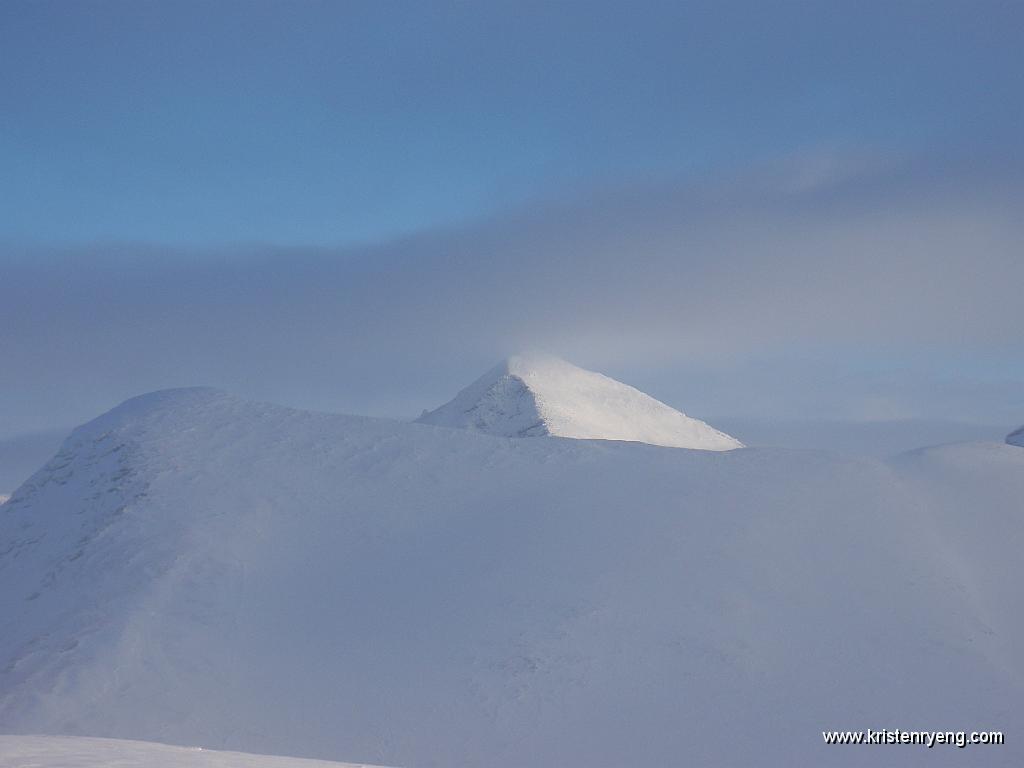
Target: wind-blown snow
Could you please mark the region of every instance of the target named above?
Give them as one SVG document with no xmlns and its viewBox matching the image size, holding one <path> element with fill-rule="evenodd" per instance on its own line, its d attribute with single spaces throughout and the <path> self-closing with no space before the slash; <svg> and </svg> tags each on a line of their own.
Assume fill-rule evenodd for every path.
<svg viewBox="0 0 1024 768">
<path fill-rule="evenodd" d="M 501 363 L 458 394 L 452 401 L 419 418 L 421 423 L 460 428 L 508 437 L 556 436 L 583 439 L 624 440 L 664 446 L 712 450 L 729 450 L 743 446 L 740 442 L 699 420 L 691 418 L 632 387 L 600 374 L 582 369 L 557 358 L 545 356 L 515 356 Z"/>
<path fill-rule="evenodd" d="M 171 746 L 140 741 L 56 736 L 0 736 L 0 768 L 372 768 L 372 766 L 284 757 Z"/>
<path fill-rule="evenodd" d="M 1024 447 L 1024 425 L 1022 427 L 1009 434 L 1006 439 L 1007 444 Z"/>
<path fill-rule="evenodd" d="M 132 400 L 73 432 L 57 455 L 0 508 L 0 731 L 94 735 L 392 765 L 559 768 L 634 765 L 1020 765 L 1024 661 L 1024 605 L 1020 543 L 1024 538 L 1024 450 L 1000 443 L 964 444 L 909 453 L 890 463 L 786 450 L 689 451 L 633 443 L 558 439 L 515 440 L 426 425 L 295 411 L 200 389 L 156 393 Z M 823 746 L 821 730 L 883 728 L 1006 731 L 1002 747 Z"/>
</svg>

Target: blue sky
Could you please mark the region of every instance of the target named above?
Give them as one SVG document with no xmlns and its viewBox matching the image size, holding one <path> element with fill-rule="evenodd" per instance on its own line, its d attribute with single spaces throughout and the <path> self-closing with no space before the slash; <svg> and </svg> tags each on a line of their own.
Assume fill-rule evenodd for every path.
<svg viewBox="0 0 1024 768">
<path fill-rule="evenodd" d="M 336 244 L 372 241 L 468 220 L 531 200 L 560 195 L 598 183 L 736 169 L 764 159 L 821 146 L 909 152 L 956 151 L 1012 142 L 1023 132 L 1020 54 L 1024 9 L 1019 3 L 971 2 L 640 3 L 422 2 L 13 2 L 0 5 L 0 166 L 3 170 L 1 239 L 45 243 L 132 241 L 197 245 L 233 243 Z"/>
<path fill-rule="evenodd" d="M 539 347 L 629 380 L 697 416 L 748 415 L 769 418 L 961 418 L 982 424 L 1024 421 L 1024 329 L 1019 286 L 1024 284 L 1024 5 L 1017 2 L 243 2 L 8 2 L 0 4 L 0 224 L 0 436 L 79 422 L 133 394 L 168 386 L 208 384 L 286 404 L 401 417 L 434 406 L 507 353 Z"/>
</svg>

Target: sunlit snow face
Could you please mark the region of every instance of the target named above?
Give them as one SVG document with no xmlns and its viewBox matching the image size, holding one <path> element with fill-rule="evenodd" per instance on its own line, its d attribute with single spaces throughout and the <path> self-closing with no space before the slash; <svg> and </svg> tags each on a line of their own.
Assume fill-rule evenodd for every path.
<svg viewBox="0 0 1024 768">
<path fill-rule="evenodd" d="M 600 374 L 582 369 L 556 357 L 534 354 L 510 357 L 465 388 L 450 402 L 420 417 L 419 422 L 507 437 L 557 437 L 638 442 L 662 446 L 709 450 L 731 450 L 743 446 L 739 441 L 631 387 Z"/>
</svg>

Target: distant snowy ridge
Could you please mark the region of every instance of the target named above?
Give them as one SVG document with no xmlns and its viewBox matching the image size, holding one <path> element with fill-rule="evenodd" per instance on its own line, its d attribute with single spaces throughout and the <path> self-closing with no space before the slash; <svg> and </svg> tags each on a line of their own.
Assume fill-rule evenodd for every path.
<svg viewBox="0 0 1024 768">
<path fill-rule="evenodd" d="M 202 749 L 195 747 L 171 746 L 157 743 L 129 740 L 80 737 L 31 735 L 27 736 L 0 735 L 0 768 L 374 768 L 368 765 Z"/>
<path fill-rule="evenodd" d="M 452 401 L 420 417 L 418 422 L 508 437 L 554 436 L 581 439 L 622 440 L 664 446 L 719 451 L 743 447 L 741 442 L 697 419 L 692 418 L 636 389 L 601 374 L 582 369 L 554 356 L 511 356 L 461 391 Z"/>
<path fill-rule="evenodd" d="M 1024 447 L 1024 425 L 1007 436 L 1006 440 L 1007 444 Z"/>
</svg>

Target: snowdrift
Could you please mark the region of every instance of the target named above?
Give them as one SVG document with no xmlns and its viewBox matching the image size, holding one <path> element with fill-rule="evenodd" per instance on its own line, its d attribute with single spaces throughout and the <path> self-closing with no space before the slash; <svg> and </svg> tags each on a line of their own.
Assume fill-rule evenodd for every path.
<svg viewBox="0 0 1024 768">
<path fill-rule="evenodd" d="M 890 463 L 784 450 L 697 451 L 600 440 L 516 440 L 420 424 L 300 412 L 201 389 L 161 392 L 132 400 L 73 432 L 56 456 L 0 508 L 0 732 L 89 735 L 403 766 L 542 767 L 648 765 L 1020 765 L 1024 685 L 1024 606 L 1020 544 L 1024 537 L 1024 450 L 995 442 L 917 451 Z M 896 729 L 1005 730 L 1008 744 L 998 747 L 824 746 L 822 730 Z"/>
<path fill-rule="evenodd" d="M 0 768 L 342 768 L 373 768 L 372 766 L 333 762 L 210 750 L 199 748 L 178 747 L 138 741 L 56 736 L 0 736 Z"/>
</svg>

